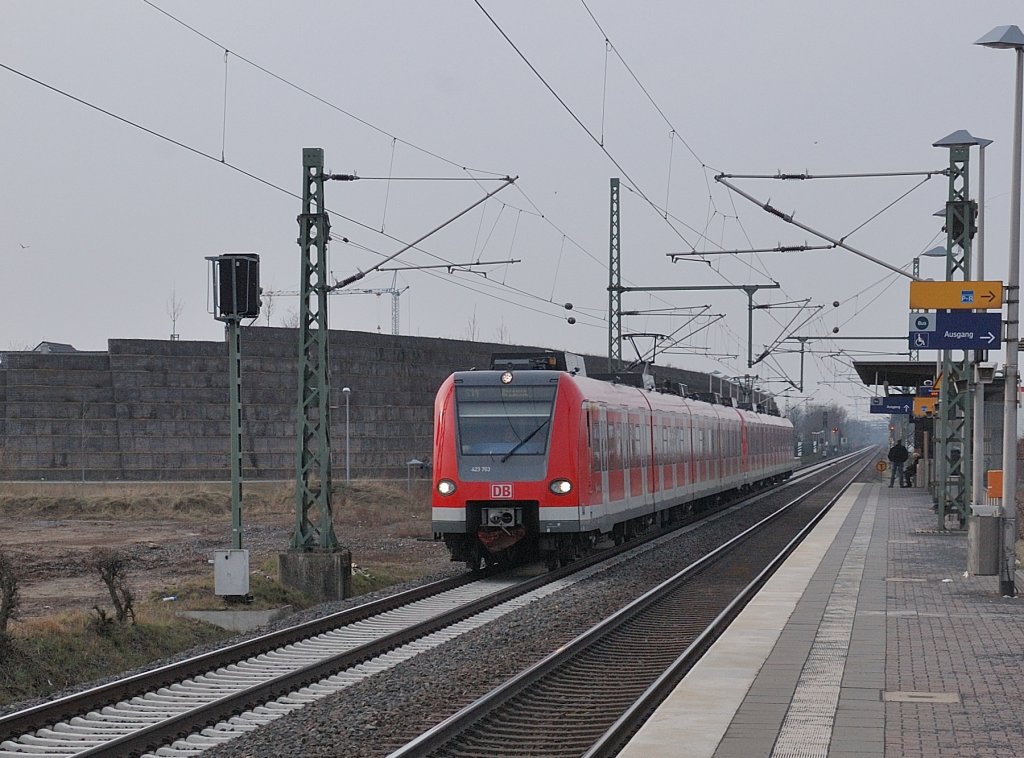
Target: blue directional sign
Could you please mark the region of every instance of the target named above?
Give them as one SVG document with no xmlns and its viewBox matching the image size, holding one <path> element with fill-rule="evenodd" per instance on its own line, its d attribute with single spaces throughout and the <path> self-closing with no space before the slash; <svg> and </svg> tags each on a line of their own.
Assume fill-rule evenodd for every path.
<svg viewBox="0 0 1024 758">
<path fill-rule="evenodd" d="M 911 314 L 911 329 L 909 333 L 909 348 L 914 349 L 934 349 L 939 350 L 952 349 L 977 350 L 998 349 L 1001 342 L 1001 313 L 993 313 L 958 311 L 939 311 L 928 315 L 934 318 L 926 322 L 922 314 Z"/>
<path fill-rule="evenodd" d="M 882 397 L 873 397 L 871 400 L 870 413 L 875 414 L 901 414 L 910 415 L 912 411 L 914 396 L 910 395 L 891 395 Z"/>
</svg>

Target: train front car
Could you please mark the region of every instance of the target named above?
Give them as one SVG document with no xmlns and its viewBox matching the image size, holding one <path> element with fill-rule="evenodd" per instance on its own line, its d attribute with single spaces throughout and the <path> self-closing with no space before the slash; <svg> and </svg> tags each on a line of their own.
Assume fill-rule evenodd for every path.
<svg viewBox="0 0 1024 758">
<path fill-rule="evenodd" d="M 432 517 L 434 535 L 444 539 L 453 559 L 476 569 L 485 564 L 513 562 L 541 557 L 542 509 L 545 532 L 562 517 L 574 526 L 578 520 L 578 397 L 570 375 L 560 371 L 538 370 L 456 372 L 441 387 L 435 400 Z"/>
</svg>

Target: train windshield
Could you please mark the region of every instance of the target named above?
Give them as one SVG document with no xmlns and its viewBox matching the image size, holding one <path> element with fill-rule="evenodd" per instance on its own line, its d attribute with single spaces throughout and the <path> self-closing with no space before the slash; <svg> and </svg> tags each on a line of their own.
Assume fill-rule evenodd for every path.
<svg viewBox="0 0 1024 758">
<path fill-rule="evenodd" d="M 506 457 L 525 455 L 542 455 L 546 453 L 550 429 L 550 423 L 556 386 L 487 386 L 456 387 L 456 398 L 461 454 L 466 455 L 500 455 Z"/>
</svg>

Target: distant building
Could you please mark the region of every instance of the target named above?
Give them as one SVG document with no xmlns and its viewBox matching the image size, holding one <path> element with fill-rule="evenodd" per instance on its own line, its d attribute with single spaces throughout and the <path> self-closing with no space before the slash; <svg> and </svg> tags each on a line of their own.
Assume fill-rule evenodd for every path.
<svg viewBox="0 0 1024 758">
<path fill-rule="evenodd" d="M 73 353 L 78 352 L 71 344 L 43 341 L 33 348 L 32 352 L 48 354 L 67 353 Z"/>
</svg>

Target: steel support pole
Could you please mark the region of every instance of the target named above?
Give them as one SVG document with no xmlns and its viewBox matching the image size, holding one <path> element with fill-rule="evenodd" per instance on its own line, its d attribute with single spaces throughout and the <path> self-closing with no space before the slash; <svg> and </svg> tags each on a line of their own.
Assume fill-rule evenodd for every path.
<svg viewBox="0 0 1024 758">
<path fill-rule="evenodd" d="M 1003 433 L 1003 476 L 1002 499 L 1004 518 L 1002 557 L 1000 568 L 1000 592 L 1007 596 L 1015 596 L 1015 570 L 1017 463 L 1017 419 L 1019 344 L 1019 275 L 1020 255 L 1022 90 L 1024 90 L 1024 49 L 1016 48 L 1016 66 L 1011 178 L 1011 212 L 1009 236 L 1009 258 L 1007 282 L 1007 314 Z"/>
<path fill-rule="evenodd" d="M 984 406 L 985 385 L 979 381 L 976 370 L 971 377 L 973 385 L 972 422 L 972 444 L 971 491 L 973 504 L 982 502 L 981 493 L 985 492 L 985 452 L 984 443 L 985 429 Z M 974 251 L 972 269 L 969 273 L 972 281 L 983 281 L 985 274 L 984 256 L 985 222 L 985 153 L 986 143 L 982 142 L 979 147 L 978 227 L 977 236 L 977 244 Z M 976 363 L 982 362 L 980 354 Z"/>
<path fill-rule="evenodd" d="M 238 550 L 242 549 L 242 461 L 241 438 L 241 372 L 240 325 L 238 319 L 230 319 L 225 326 L 229 346 L 229 395 L 231 478 L 232 548 Z"/>
<path fill-rule="evenodd" d="M 753 298 L 756 288 L 744 288 L 748 297 L 748 358 L 747 365 L 749 369 L 753 366 L 752 343 L 753 338 L 752 334 L 753 324 Z"/>
<path fill-rule="evenodd" d="M 916 280 L 920 278 L 920 257 L 914 256 L 912 263 L 912 273 L 915 279 Z M 911 349 L 909 358 L 911 362 L 917 362 L 920 358 L 920 349 Z"/>
<path fill-rule="evenodd" d="M 937 516 L 939 529 L 944 529 L 946 514 L 956 514 L 961 526 L 966 522 L 970 501 L 972 446 L 971 420 L 972 410 L 970 387 L 972 365 L 969 353 L 965 352 L 962 361 L 953 360 L 952 350 L 942 350 L 942 383 L 940 388 L 938 442 L 940 453 L 937 470 L 938 478 Z M 946 237 L 946 281 L 969 280 L 975 204 L 969 198 L 969 144 L 949 145 L 949 191 L 945 215 Z"/>
<path fill-rule="evenodd" d="M 330 224 L 324 201 L 324 157 L 322 148 L 303 148 L 303 188 L 302 211 L 298 217 L 301 258 L 299 330 L 299 382 L 296 472 L 296 526 L 291 546 L 298 550 L 333 550 L 339 546 L 334 530 L 331 497 L 330 418 L 328 362 L 328 296 L 330 272 L 327 259 Z"/>
<path fill-rule="evenodd" d="M 621 283 L 620 218 L 620 179 L 611 177 L 610 185 L 609 268 L 608 371 L 612 373 L 621 369 L 622 363 L 621 350 L 622 334 L 621 325 L 622 311 L 621 304 L 622 288 Z"/>
</svg>

